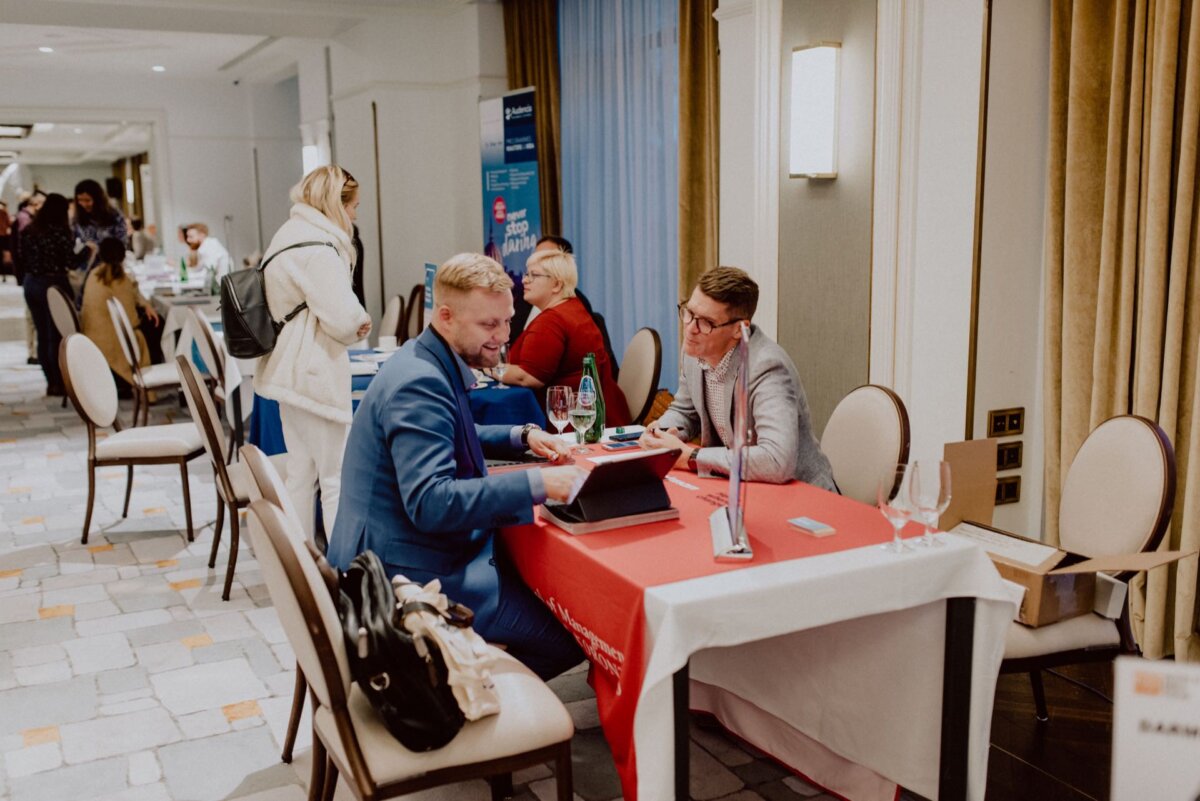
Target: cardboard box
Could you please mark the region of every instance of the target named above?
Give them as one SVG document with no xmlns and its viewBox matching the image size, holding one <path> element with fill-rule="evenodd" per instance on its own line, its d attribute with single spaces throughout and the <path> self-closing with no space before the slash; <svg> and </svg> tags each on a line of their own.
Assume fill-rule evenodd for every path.
<svg viewBox="0 0 1200 801">
<path fill-rule="evenodd" d="M 1053 547 L 1006 531 L 964 520 L 952 529 L 951 533 L 979 544 L 988 553 L 1001 576 L 1024 587 L 1026 591 L 1018 616 L 1018 621 L 1032 627 L 1038 627 L 1094 611 L 1098 572 L 1142 571 L 1167 564 L 1189 554 L 1181 551 L 1132 553 L 1089 558 Z"/>
</svg>

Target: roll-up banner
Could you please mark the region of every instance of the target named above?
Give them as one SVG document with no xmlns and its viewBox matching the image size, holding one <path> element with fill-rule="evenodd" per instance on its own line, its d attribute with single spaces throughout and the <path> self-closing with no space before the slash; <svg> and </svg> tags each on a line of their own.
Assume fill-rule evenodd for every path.
<svg viewBox="0 0 1200 801">
<path fill-rule="evenodd" d="M 533 88 L 526 88 L 480 102 L 483 206 L 484 253 L 502 264 L 519 289 L 526 262 L 541 235 L 541 228 Z"/>
</svg>

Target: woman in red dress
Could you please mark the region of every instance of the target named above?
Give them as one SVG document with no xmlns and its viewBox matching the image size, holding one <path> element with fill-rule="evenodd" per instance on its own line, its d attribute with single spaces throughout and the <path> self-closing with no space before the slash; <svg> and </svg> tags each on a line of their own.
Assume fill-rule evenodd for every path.
<svg viewBox="0 0 1200 801">
<path fill-rule="evenodd" d="M 508 368 L 503 372 L 503 383 L 533 388 L 544 405 L 546 386 L 564 385 L 576 390 L 581 380 L 583 359 L 589 352 L 595 355 L 605 406 L 605 425 L 624 426 L 632 422 L 626 401 L 615 379 L 599 328 L 579 299 L 574 296 L 579 277 L 573 256 L 559 251 L 537 251 L 528 259 L 523 280 L 524 299 L 539 310 L 510 348 Z"/>
</svg>

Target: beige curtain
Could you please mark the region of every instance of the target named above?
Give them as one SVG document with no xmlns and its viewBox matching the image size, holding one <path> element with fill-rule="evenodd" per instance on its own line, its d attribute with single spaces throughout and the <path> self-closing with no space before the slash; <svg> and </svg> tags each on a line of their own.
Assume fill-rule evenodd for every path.
<svg viewBox="0 0 1200 801">
<path fill-rule="evenodd" d="M 679 0 L 679 248 L 680 298 L 686 298 L 702 272 L 718 264 L 718 223 L 719 83 L 717 25 L 712 15 L 716 9 L 716 0 Z"/>
<path fill-rule="evenodd" d="M 1200 412 L 1197 382 L 1200 371 L 1200 272 L 1197 255 L 1198 216 L 1196 158 L 1200 101 L 1200 18 L 1190 0 L 1053 0 L 1051 22 L 1051 75 L 1046 247 L 1046 510 L 1049 541 L 1056 542 L 1061 487 L 1070 463 L 1089 431 L 1110 416 L 1132 412 L 1158 421 L 1176 446 L 1179 482 L 1172 524 L 1162 548 L 1200 549 L 1200 432 L 1194 424 Z M 1174 653 L 1179 660 L 1200 661 L 1200 640 L 1196 633 L 1197 559 L 1192 557 L 1138 577 L 1130 589 L 1134 628 L 1145 654 L 1153 659 Z"/>
<path fill-rule="evenodd" d="M 535 112 L 542 234 L 561 234 L 561 193 L 559 163 L 560 141 L 560 86 L 559 77 L 557 0 L 503 0 L 507 72 L 509 90 L 535 86 Z"/>
</svg>

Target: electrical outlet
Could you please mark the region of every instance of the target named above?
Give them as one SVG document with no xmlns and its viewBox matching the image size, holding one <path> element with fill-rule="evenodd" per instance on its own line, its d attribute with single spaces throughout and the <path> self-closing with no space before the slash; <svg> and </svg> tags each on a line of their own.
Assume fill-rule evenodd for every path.
<svg viewBox="0 0 1200 801">
<path fill-rule="evenodd" d="M 1005 442 L 999 443 L 997 447 L 997 470 L 1001 471 L 1018 469 L 1022 466 L 1023 454 L 1023 442 L 1019 441 Z"/>
<path fill-rule="evenodd" d="M 995 505 L 1001 505 L 1018 503 L 1020 499 L 1020 490 L 1021 480 L 1020 476 L 1009 476 L 998 478 L 996 487 L 995 500 Z"/>
<path fill-rule="evenodd" d="M 988 411 L 988 437 L 994 437 L 1012 436 L 1022 434 L 1025 410 L 1023 406 L 1005 409 Z"/>
</svg>

